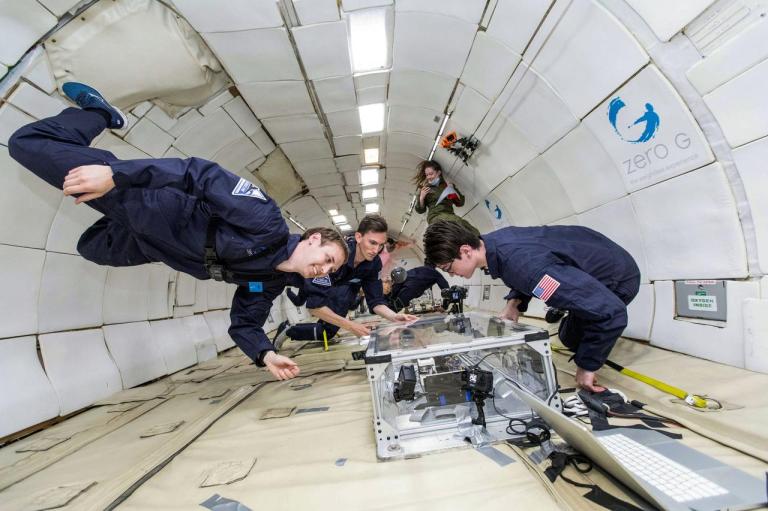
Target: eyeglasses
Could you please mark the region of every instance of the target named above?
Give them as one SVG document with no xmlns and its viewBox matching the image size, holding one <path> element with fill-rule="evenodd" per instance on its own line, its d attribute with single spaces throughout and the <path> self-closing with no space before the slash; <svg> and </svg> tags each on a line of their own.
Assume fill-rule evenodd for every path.
<svg viewBox="0 0 768 511">
<path fill-rule="evenodd" d="M 451 273 L 452 271 L 452 266 L 455 260 L 451 260 L 451 262 L 446 266 L 444 266 L 440 267 L 441 270 L 447 273 Z"/>
</svg>

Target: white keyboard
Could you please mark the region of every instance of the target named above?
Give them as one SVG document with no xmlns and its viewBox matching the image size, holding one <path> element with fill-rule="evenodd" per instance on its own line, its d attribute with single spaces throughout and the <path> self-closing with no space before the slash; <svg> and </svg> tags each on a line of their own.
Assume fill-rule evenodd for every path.
<svg viewBox="0 0 768 511">
<path fill-rule="evenodd" d="M 631 473 L 659 490 L 677 502 L 684 502 L 727 494 L 727 490 L 678 463 L 641 444 L 622 434 L 613 434 L 597 437 L 598 441 Z"/>
</svg>

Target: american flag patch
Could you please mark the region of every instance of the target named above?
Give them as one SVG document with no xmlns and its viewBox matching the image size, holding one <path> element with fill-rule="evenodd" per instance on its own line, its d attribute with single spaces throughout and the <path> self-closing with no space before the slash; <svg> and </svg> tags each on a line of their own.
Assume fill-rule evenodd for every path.
<svg viewBox="0 0 768 511">
<path fill-rule="evenodd" d="M 533 291 L 533 295 L 545 302 L 553 295 L 556 290 L 560 285 L 558 281 L 551 277 L 547 274 L 545 274 L 535 287 Z"/>
</svg>

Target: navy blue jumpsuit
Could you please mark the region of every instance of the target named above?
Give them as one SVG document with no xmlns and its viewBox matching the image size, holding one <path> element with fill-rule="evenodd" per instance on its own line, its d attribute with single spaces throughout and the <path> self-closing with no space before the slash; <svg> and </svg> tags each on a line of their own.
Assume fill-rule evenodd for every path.
<svg viewBox="0 0 768 511">
<path fill-rule="evenodd" d="M 578 367 L 594 372 L 603 365 L 616 341 L 627 325 L 627 307 L 639 290 L 640 272 L 632 256 L 620 246 L 596 231 L 581 226 L 545 226 L 541 227 L 507 227 L 481 236 L 486 252 L 487 270 L 492 278 L 501 278 L 511 291 L 506 298 L 523 300 L 518 309 L 524 313 L 532 296 L 542 299 L 549 306 L 569 311 L 559 326 L 559 335 L 562 342 L 576 353 L 574 359 Z"/>
<path fill-rule="evenodd" d="M 326 277 L 304 280 L 303 292 L 306 296 L 306 305 L 309 310 L 326 306 L 340 316 L 345 317 L 350 309 L 355 304 L 359 289 L 363 289 L 369 309 L 373 310 L 377 305 L 386 304 L 381 281 L 378 277 L 382 267 L 381 261 L 378 256 L 371 261 L 364 260 L 355 267 L 354 262 L 356 247 L 356 241 L 351 237 L 347 242 L 349 250 L 349 259 L 340 269 Z M 323 340 L 323 330 L 328 338 L 333 337 L 339 330 L 338 326 L 320 320 L 315 323 L 301 323 L 290 327 L 286 332 L 291 339 L 298 340 Z"/>
<path fill-rule="evenodd" d="M 420 296 L 427 290 L 436 284 L 442 289 L 447 289 L 449 286 L 445 278 L 434 268 L 430 266 L 422 266 L 411 269 L 407 271 L 407 277 L 404 282 L 393 284 L 389 297 L 389 307 L 393 310 L 397 312 L 408 306 L 411 300 Z"/>
<path fill-rule="evenodd" d="M 103 196 L 84 203 L 105 215 L 82 234 L 76 249 L 84 258 L 101 265 L 130 266 L 159 262 L 203 280 L 210 278 L 204 266 L 204 250 L 209 219 L 214 215 L 221 219 L 215 236 L 217 253 L 231 270 L 257 277 L 233 282 L 239 286 L 232 301 L 230 335 L 244 353 L 261 366 L 260 355 L 274 348 L 262 329 L 274 299 L 281 294 L 286 284 L 301 285 L 303 278 L 298 274 L 275 271 L 277 265 L 289 258 L 299 242 L 299 235 L 291 235 L 277 205 L 256 186 L 212 162 L 196 158 L 120 160 L 108 151 L 88 147 L 92 140 L 106 128 L 106 120 L 98 113 L 69 107 L 56 116 L 26 125 L 14 133 L 9 141 L 9 151 L 11 156 L 46 182 L 60 189 L 68 172 L 78 166 L 93 164 L 107 165 L 112 168 L 115 188 Z"/>
</svg>

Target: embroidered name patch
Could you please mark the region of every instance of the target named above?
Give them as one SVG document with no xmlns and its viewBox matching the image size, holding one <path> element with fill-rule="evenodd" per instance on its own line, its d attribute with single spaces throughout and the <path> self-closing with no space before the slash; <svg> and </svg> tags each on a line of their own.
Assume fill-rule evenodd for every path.
<svg viewBox="0 0 768 511">
<path fill-rule="evenodd" d="M 553 295 L 556 290 L 560 285 L 559 281 L 558 281 L 551 277 L 547 274 L 545 274 L 538 283 L 533 290 L 532 294 L 541 300 L 545 302 Z"/>
<path fill-rule="evenodd" d="M 332 286 L 330 276 L 327 275 L 322 277 L 317 277 L 312 280 L 312 283 L 320 285 L 329 287 Z"/>
<path fill-rule="evenodd" d="M 243 178 L 240 179 L 235 187 L 232 191 L 232 195 L 239 196 L 254 197 L 266 202 L 267 198 L 260 188 Z"/>
</svg>

